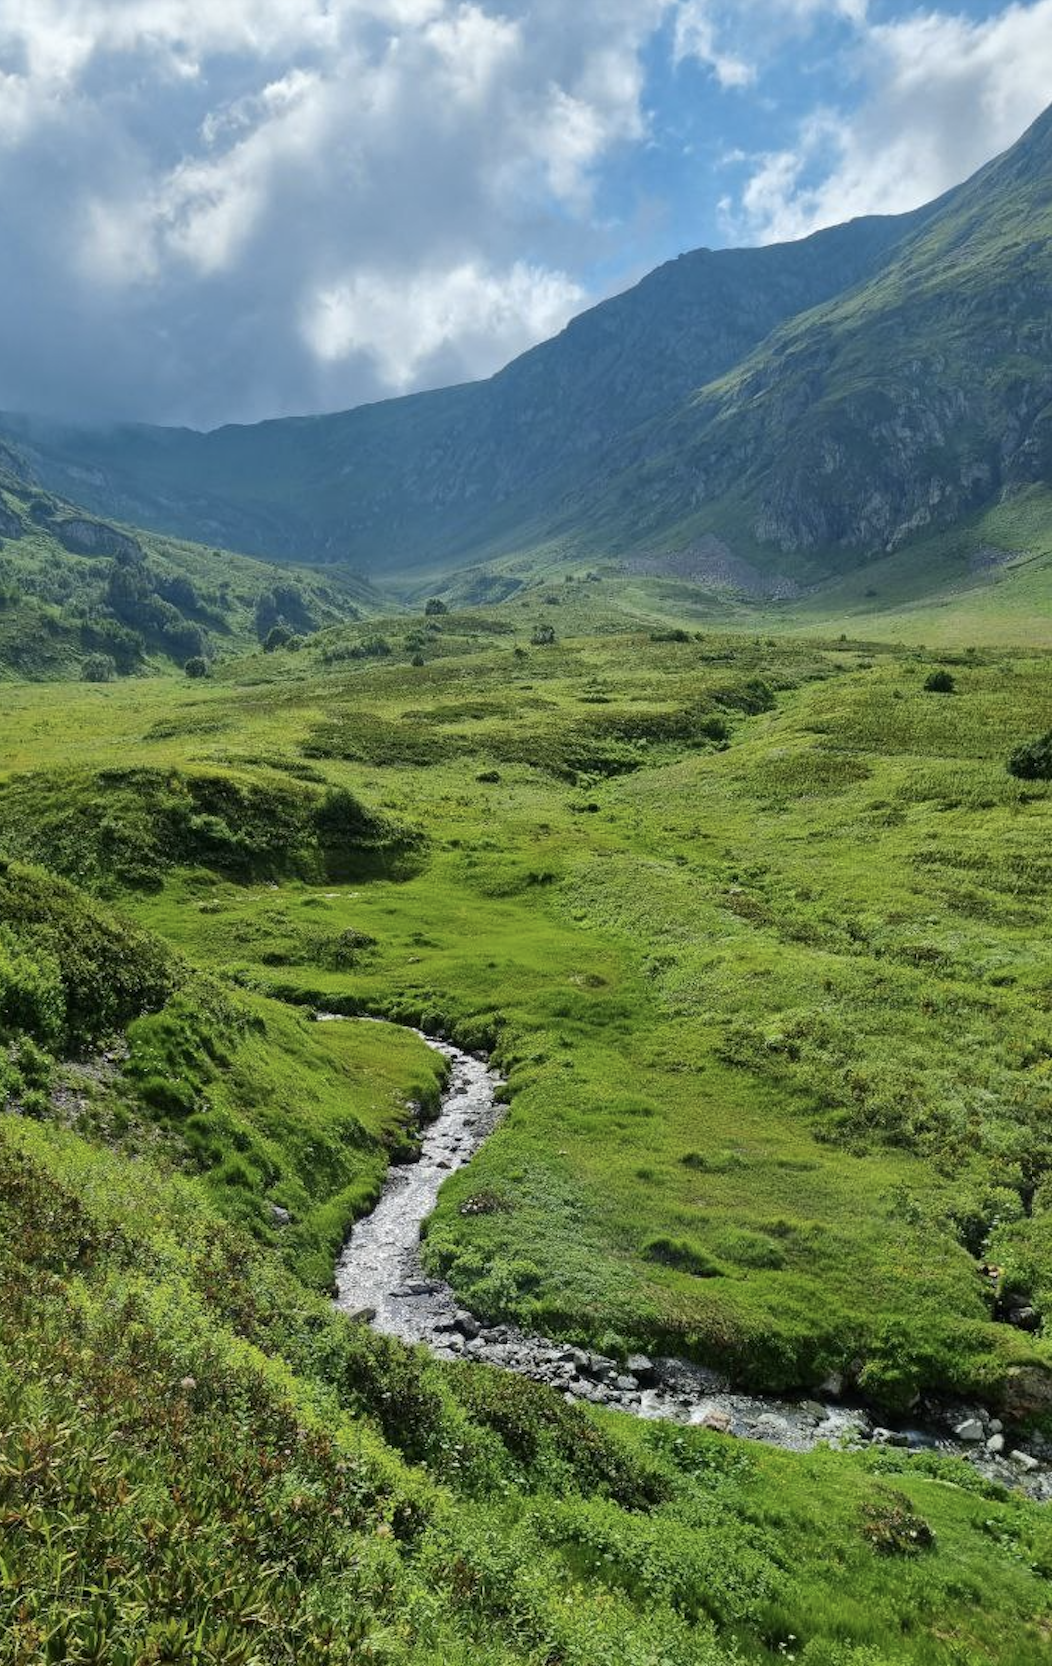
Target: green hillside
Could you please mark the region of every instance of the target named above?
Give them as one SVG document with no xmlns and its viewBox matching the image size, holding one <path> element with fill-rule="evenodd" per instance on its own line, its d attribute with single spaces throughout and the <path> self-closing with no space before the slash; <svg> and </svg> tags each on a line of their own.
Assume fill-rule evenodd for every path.
<svg viewBox="0 0 1052 1666">
<path fill-rule="evenodd" d="M 897 243 L 931 212 L 860 220 L 784 247 L 691 253 L 657 270 L 634 289 L 575 319 L 559 337 L 532 350 L 490 380 L 323 416 L 227 427 L 208 434 L 130 426 L 90 430 L 9 415 L 0 420 L 26 451 L 40 479 L 104 514 L 196 538 L 217 536 L 248 553 L 350 564 L 377 576 L 455 567 L 505 549 L 521 551 L 545 539 L 565 500 L 620 467 L 616 449 L 623 436 L 678 406 L 693 390 L 730 369 L 781 323 L 879 271 Z"/>
<path fill-rule="evenodd" d="M 343 573 L 316 574 L 305 568 L 288 569 L 104 521 L 30 483 L 20 455 L 0 448 L 0 676 L 51 678 L 93 676 L 103 680 L 198 658 L 207 662 L 249 648 L 281 623 L 301 635 L 375 609 L 380 600 L 368 584 Z"/>
</svg>

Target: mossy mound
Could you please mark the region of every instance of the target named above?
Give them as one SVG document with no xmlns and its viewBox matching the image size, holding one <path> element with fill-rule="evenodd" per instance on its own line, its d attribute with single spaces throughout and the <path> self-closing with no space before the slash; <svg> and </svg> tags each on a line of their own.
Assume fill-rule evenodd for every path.
<svg viewBox="0 0 1052 1666">
<path fill-rule="evenodd" d="M 0 845 L 11 854 L 40 862 L 92 889 L 105 892 L 123 888 L 153 891 L 173 868 L 201 867 L 239 881 L 293 877 L 317 880 L 363 877 L 376 870 L 389 873 L 417 842 L 417 835 L 366 809 L 349 790 L 318 790 L 308 785 L 216 770 L 167 770 L 139 767 L 86 772 L 67 770 L 13 777 L 0 788 Z"/>
</svg>

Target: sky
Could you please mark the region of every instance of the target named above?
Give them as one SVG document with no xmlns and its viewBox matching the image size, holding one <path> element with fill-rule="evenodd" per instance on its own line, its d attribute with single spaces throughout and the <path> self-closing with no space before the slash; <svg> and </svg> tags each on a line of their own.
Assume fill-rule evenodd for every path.
<svg viewBox="0 0 1052 1666">
<path fill-rule="evenodd" d="M 0 0 L 0 408 L 88 421 L 126 419 L 200 427 L 333 409 L 487 375 L 578 313 L 686 249 L 788 240 L 860 214 L 904 211 L 939 194 L 1013 142 L 1052 98 L 1052 0 L 917 6 L 905 0 Z"/>
</svg>

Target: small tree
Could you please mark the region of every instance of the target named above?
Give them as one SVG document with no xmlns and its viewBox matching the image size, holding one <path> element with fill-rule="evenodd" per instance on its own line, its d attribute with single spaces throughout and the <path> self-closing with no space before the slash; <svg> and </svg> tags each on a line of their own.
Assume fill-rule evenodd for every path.
<svg viewBox="0 0 1052 1666">
<path fill-rule="evenodd" d="M 362 639 L 360 646 L 363 657 L 378 658 L 385 658 L 390 656 L 393 651 L 391 645 L 387 639 L 379 634 L 372 634 Z"/>
<path fill-rule="evenodd" d="M 556 642 L 556 634 L 553 626 L 549 624 L 539 624 L 534 629 L 531 638 L 532 644 L 536 646 L 551 645 Z"/>
<path fill-rule="evenodd" d="M 92 653 L 82 662 L 81 671 L 81 679 L 88 682 L 101 683 L 112 681 L 116 673 L 116 665 L 113 658 L 103 653 Z"/>
<path fill-rule="evenodd" d="M 956 692 L 956 684 L 955 679 L 951 673 L 943 668 L 930 673 L 923 686 L 925 691 L 943 694 L 952 694 Z"/>
<path fill-rule="evenodd" d="M 187 677 L 193 679 L 206 678 L 209 674 L 209 667 L 203 656 L 198 655 L 190 657 L 185 663 L 184 670 Z"/>
<path fill-rule="evenodd" d="M 1010 756 L 1007 766 L 1009 774 L 1021 779 L 1040 780 L 1052 780 L 1052 730 L 1044 735 L 1021 746 Z"/>
<path fill-rule="evenodd" d="M 425 606 L 425 616 L 435 617 L 448 614 L 448 606 L 441 599 L 432 597 L 428 600 Z"/>
</svg>

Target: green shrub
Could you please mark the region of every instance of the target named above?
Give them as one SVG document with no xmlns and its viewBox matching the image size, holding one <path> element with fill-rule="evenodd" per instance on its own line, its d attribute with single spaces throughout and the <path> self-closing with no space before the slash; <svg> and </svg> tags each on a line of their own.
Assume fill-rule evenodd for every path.
<svg viewBox="0 0 1052 1666">
<path fill-rule="evenodd" d="M 159 1009 L 177 985 L 181 974 L 170 952 L 152 935 L 103 910 L 56 876 L 13 862 L 0 862 L 0 990 L 11 1027 L 20 1027 L 44 1045 L 79 1049 L 106 1038 L 140 1013 Z"/>
<path fill-rule="evenodd" d="M 1017 748 L 1010 756 L 1007 767 L 1010 774 L 1021 779 L 1052 780 L 1052 730 L 1042 736 Z"/>
<path fill-rule="evenodd" d="M 876 1500 L 865 1503 L 862 1508 L 863 1535 L 872 1548 L 882 1555 L 896 1555 L 915 1556 L 934 1547 L 935 1537 L 928 1523 L 913 1510 L 909 1499 L 903 1494 L 887 1488 Z"/>
<path fill-rule="evenodd" d="M 58 962 L 53 953 L 41 945 L 31 946 L 29 942 L 16 936 L 10 928 L 0 922 L 0 1038 L 21 1032 L 51 1046 L 60 1045 L 65 1023 L 65 994 Z"/>
<path fill-rule="evenodd" d="M 103 653 L 92 653 L 82 662 L 81 671 L 81 679 L 86 682 L 101 683 L 112 681 L 116 674 L 116 663 L 110 655 Z"/>
<path fill-rule="evenodd" d="M 923 686 L 925 691 L 943 694 L 952 694 L 956 692 L 956 680 L 950 672 L 944 669 L 940 669 L 931 673 L 926 679 Z"/>
<path fill-rule="evenodd" d="M 599 1429 L 580 1407 L 565 1404 L 553 1394 L 539 1393 L 529 1379 L 488 1367 L 456 1367 L 451 1378 L 454 1393 L 473 1419 L 493 1430 L 516 1459 L 530 1467 L 543 1463 L 546 1454 L 561 1463 L 571 1483 L 589 1491 L 605 1494 L 631 1509 L 641 1509 L 661 1501 L 668 1493 L 668 1482 L 641 1457 Z"/>
</svg>

